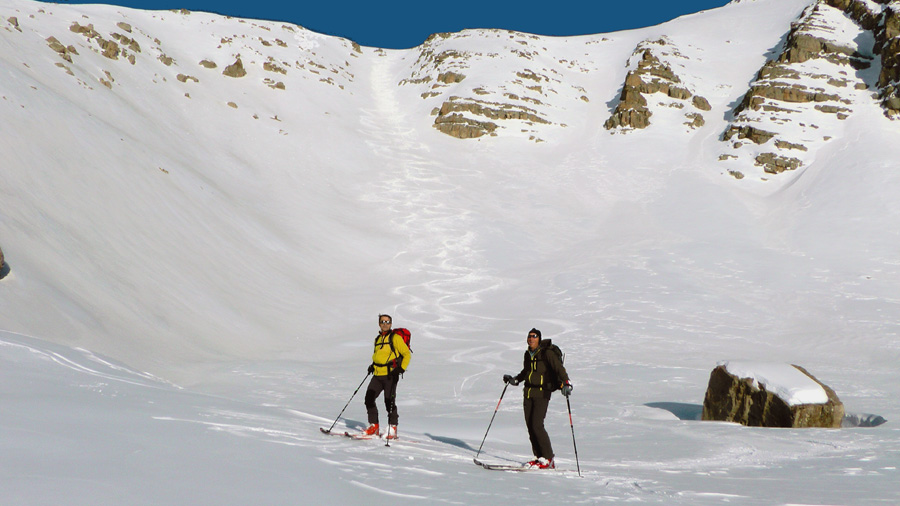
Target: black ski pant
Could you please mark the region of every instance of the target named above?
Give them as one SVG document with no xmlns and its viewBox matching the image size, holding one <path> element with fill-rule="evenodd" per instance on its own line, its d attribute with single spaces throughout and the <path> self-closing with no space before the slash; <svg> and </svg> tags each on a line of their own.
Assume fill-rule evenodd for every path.
<svg viewBox="0 0 900 506">
<path fill-rule="evenodd" d="M 524 401 L 524 410 L 525 420 L 534 456 L 539 458 L 541 457 L 551 460 L 554 456 L 549 436 L 544 426 L 544 422 L 548 409 L 550 399 L 545 397 L 540 393 L 532 397 L 526 397 Z"/>
<path fill-rule="evenodd" d="M 373 376 L 367 388 L 365 399 L 365 405 L 367 409 L 368 423 L 373 424 L 379 423 L 379 416 L 376 401 L 377 397 L 383 392 L 385 405 L 388 416 L 388 421 L 390 425 L 397 425 L 399 420 L 396 404 L 396 392 L 399 379 L 399 375 L 389 374 L 385 376 Z"/>
</svg>

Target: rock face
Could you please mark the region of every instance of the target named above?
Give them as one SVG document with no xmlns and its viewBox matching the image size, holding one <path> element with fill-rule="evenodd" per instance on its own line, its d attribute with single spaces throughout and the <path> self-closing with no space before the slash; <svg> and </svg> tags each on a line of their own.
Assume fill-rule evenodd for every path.
<svg viewBox="0 0 900 506">
<path fill-rule="evenodd" d="M 669 107 L 683 108 L 681 101 L 691 100 L 690 104 L 699 111 L 708 111 L 712 108 L 706 99 L 691 92 L 666 60 L 682 57 L 675 46 L 665 37 L 654 41 L 645 41 L 639 44 L 632 57 L 639 57 L 636 67 L 627 74 L 618 103 L 610 118 L 604 123 L 604 127 L 609 130 L 620 128 L 642 129 L 649 126 L 652 112 L 648 105 L 648 95 L 661 94 L 673 100 L 668 103 Z M 685 124 L 694 129 L 706 123 L 700 112 L 692 111 L 685 114 L 687 120 Z"/>
<path fill-rule="evenodd" d="M 851 116 L 856 105 L 870 102 L 869 84 L 863 78 L 863 71 L 874 63 L 874 53 L 878 48 L 877 39 L 867 34 L 879 23 L 880 15 L 869 11 L 878 4 L 849 0 L 820 0 L 805 10 L 798 21 L 793 24 L 780 53 L 763 65 L 734 113 L 734 117 L 721 139 L 729 145 L 729 164 L 742 164 L 749 160 L 762 169 L 761 178 L 800 168 L 817 149 L 844 128 L 839 123 Z M 735 170 L 732 175 L 744 174 Z M 890 102 L 885 94 L 884 103 Z"/>
<path fill-rule="evenodd" d="M 844 414 L 844 407 L 833 390 L 820 382 L 804 369 L 795 365 L 793 367 L 822 387 L 827 395 L 827 402 L 816 404 L 793 404 L 772 392 L 769 387 L 750 378 L 741 378 L 730 373 L 725 365 L 720 365 L 712 371 L 703 405 L 702 420 L 734 422 L 749 426 L 792 428 L 806 428 L 811 427 L 840 428 Z"/>
<path fill-rule="evenodd" d="M 596 63 L 553 55 L 547 48 L 545 39 L 538 36 L 503 30 L 466 30 L 462 32 L 433 34 L 418 49 L 418 57 L 398 86 L 409 89 L 404 93 L 416 93 L 426 102 L 433 118 L 433 127 L 443 134 L 463 139 L 474 139 L 485 136 L 513 136 L 543 143 L 541 135 L 549 130 L 568 127 L 561 119 L 577 117 L 571 113 L 590 100 L 583 85 Z M 501 62 L 513 60 L 517 65 L 505 67 Z"/>
<path fill-rule="evenodd" d="M 244 68 L 243 63 L 239 56 L 234 63 L 226 67 L 223 72 L 223 75 L 234 78 L 240 78 L 245 76 L 248 74 Z"/>
<path fill-rule="evenodd" d="M 883 107 L 887 116 L 894 119 L 900 116 L 900 5 L 893 3 L 885 8 L 880 29 L 876 30 L 876 50 L 881 52 L 882 69 L 879 76 L 878 83 Z"/>
</svg>

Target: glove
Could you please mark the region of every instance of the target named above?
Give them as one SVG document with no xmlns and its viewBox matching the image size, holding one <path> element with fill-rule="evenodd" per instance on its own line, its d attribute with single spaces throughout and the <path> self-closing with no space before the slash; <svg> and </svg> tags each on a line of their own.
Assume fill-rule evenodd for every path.
<svg viewBox="0 0 900 506">
<path fill-rule="evenodd" d="M 369 374 L 373 374 L 375 369 L 375 368 L 374 364 L 370 364 L 367 370 Z"/>
<path fill-rule="evenodd" d="M 503 381 L 506 383 L 514 385 L 512 386 L 516 386 L 519 384 L 519 380 L 518 380 L 511 375 L 507 374 L 503 376 Z"/>
<path fill-rule="evenodd" d="M 393 369 L 392 373 L 397 377 L 399 378 L 405 371 L 402 367 L 398 367 L 394 369 Z"/>
<path fill-rule="evenodd" d="M 568 397 L 572 394 L 573 386 L 570 381 L 566 380 L 563 384 L 561 390 L 564 396 Z"/>
</svg>

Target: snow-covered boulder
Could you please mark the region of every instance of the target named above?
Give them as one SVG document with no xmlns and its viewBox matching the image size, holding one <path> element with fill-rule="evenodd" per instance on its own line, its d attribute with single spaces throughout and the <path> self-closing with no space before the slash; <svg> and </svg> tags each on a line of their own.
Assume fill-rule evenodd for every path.
<svg viewBox="0 0 900 506">
<path fill-rule="evenodd" d="M 791 364 L 722 361 L 712 372 L 703 405 L 702 420 L 735 422 L 750 426 L 773 427 L 817 427 L 840 428 L 845 409 L 833 390 L 822 383 L 801 367 Z"/>
</svg>

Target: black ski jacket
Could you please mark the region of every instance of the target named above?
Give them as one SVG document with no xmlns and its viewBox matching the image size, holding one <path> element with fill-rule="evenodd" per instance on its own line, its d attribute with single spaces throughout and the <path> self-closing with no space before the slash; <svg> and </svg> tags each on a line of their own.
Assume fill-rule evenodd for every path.
<svg viewBox="0 0 900 506">
<path fill-rule="evenodd" d="M 559 357 L 549 349 L 552 343 L 551 339 L 542 339 L 534 353 L 527 349 L 524 354 L 523 370 L 514 378 L 519 381 L 524 381 L 524 398 L 542 396 L 549 399 L 552 391 L 560 388 L 563 383 L 570 379 Z"/>
</svg>

